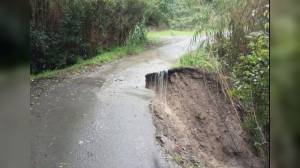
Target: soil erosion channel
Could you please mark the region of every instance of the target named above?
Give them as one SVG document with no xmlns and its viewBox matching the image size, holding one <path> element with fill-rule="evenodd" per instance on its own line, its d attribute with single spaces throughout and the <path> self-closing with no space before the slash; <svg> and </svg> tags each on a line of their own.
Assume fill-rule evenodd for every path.
<svg viewBox="0 0 300 168">
<path fill-rule="evenodd" d="M 124 58 L 83 73 L 62 78 L 46 79 L 31 82 L 31 119 L 32 133 L 31 152 L 32 167 L 39 168 L 55 168 L 59 167 L 68 168 L 149 168 L 174 167 L 165 157 L 155 139 L 155 129 L 153 125 L 149 105 L 151 100 L 154 96 L 153 91 L 145 88 L 145 76 L 147 73 L 156 72 L 168 69 L 179 57 L 187 51 L 191 37 L 171 37 L 164 46 L 157 48 L 148 50 L 140 54 Z"/>
</svg>

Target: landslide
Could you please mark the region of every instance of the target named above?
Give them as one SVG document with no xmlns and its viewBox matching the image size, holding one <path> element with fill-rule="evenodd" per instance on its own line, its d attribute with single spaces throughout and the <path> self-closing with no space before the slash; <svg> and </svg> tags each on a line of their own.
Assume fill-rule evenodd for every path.
<svg viewBox="0 0 300 168">
<path fill-rule="evenodd" d="M 184 167 L 233 168 L 259 168 L 263 167 L 262 160 L 257 156 L 248 142 L 251 137 L 242 129 L 238 114 L 234 111 L 229 101 L 223 92 L 220 82 L 217 77 L 217 75 L 190 68 L 180 68 L 161 72 L 148 74 L 146 76 L 146 87 L 155 91 L 156 95 L 150 106 L 152 110 L 154 124 L 156 127 L 156 138 L 169 155 L 180 165 Z"/>
</svg>

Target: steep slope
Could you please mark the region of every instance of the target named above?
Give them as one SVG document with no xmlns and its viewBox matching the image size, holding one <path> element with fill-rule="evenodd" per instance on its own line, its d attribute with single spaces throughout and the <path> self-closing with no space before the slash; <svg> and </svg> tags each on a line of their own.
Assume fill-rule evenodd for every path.
<svg viewBox="0 0 300 168">
<path fill-rule="evenodd" d="M 227 100 L 223 93 L 220 85 L 215 74 L 211 74 L 197 70 L 185 68 L 186 69 L 175 69 L 163 72 L 148 74 L 146 76 L 146 87 L 156 91 L 156 97 L 153 101 L 151 106 L 154 118 L 154 122 L 156 126 L 156 138 L 177 163 L 183 167 L 210 167 L 214 168 L 218 167 L 227 168 L 246 168 L 250 167 L 259 168 L 263 167 L 261 160 L 256 156 L 247 142 L 248 136 L 242 129 L 240 121 Z"/>
</svg>

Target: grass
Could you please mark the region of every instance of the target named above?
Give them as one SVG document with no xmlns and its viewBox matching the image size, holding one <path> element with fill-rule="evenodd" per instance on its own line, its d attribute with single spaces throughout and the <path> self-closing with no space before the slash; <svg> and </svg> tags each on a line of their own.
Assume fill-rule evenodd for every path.
<svg viewBox="0 0 300 168">
<path fill-rule="evenodd" d="M 81 70 L 81 69 L 90 65 L 101 65 L 121 58 L 132 54 L 136 54 L 142 52 L 145 48 L 148 43 L 142 43 L 144 44 L 132 45 L 125 45 L 127 46 L 113 48 L 103 53 L 99 54 L 94 57 L 90 59 L 85 60 L 79 59 L 76 64 L 73 65 L 62 69 L 50 70 L 44 71 L 40 73 L 29 76 L 31 80 L 35 80 L 43 78 L 49 78 L 67 74 L 76 71 Z"/>
<path fill-rule="evenodd" d="M 174 161 L 179 165 L 182 165 L 184 161 L 181 155 L 178 154 L 174 154 L 173 157 Z"/>
<path fill-rule="evenodd" d="M 159 39 L 161 37 L 176 36 L 192 36 L 196 33 L 193 31 L 185 31 L 169 30 L 164 30 L 162 31 L 151 31 L 147 33 L 147 38 L 150 39 Z"/>
<path fill-rule="evenodd" d="M 205 49 L 201 48 L 194 52 L 188 53 L 184 55 L 180 58 L 179 63 L 174 67 L 187 67 L 198 68 L 211 72 L 216 72 L 218 69 L 220 65 L 220 64 L 216 58 L 212 57 L 209 56 L 209 53 L 206 52 Z"/>
<path fill-rule="evenodd" d="M 201 163 L 203 162 L 193 160 L 192 162 L 192 160 L 183 158 L 184 157 L 180 155 L 182 154 L 177 153 L 173 153 L 175 154 L 171 155 L 174 161 L 180 166 L 184 168 L 204 168 L 203 164 Z"/>
</svg>

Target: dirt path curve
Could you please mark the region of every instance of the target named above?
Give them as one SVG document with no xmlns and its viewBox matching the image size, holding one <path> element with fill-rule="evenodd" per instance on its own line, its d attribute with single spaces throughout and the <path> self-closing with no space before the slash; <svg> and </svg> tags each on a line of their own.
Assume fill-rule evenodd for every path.
<svg viewBox="0 0 300 168">
<path fill-rule="evenodd" d="M 154 94 L 151 90 L 145 89 L 145 74 L 166 69 L 177 60 L 179 56 L 186 52 L 191 37 L 173 37 L 168 43 L 161 47 L 146 51 L 138 55 L 127 57 L 109 64 L 103 66 L 92 72 L 87 72 L 79 76 L 66 78 L 67 79 L 44 80 L 32 83 L 31 94 L 31 114 L 32 134 L 31 151 L 32 167 L 37 168 L 140 168 L 158 168 L 169 167 L 169 165 L 157 144 L 154 137 L 155 131 L 149 109 L 149 103 Z"/>
</svg>

